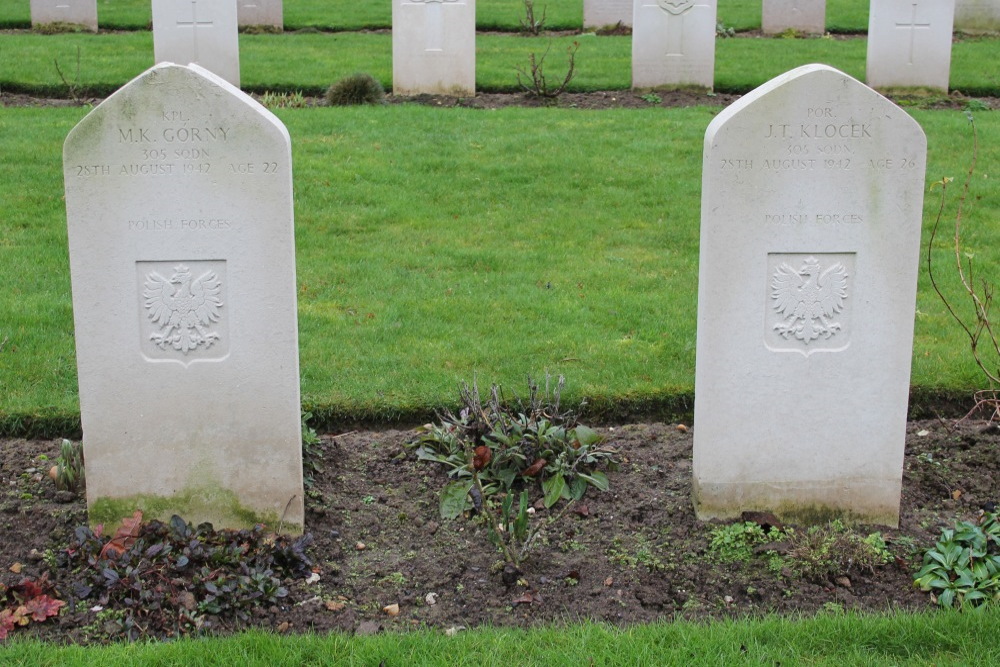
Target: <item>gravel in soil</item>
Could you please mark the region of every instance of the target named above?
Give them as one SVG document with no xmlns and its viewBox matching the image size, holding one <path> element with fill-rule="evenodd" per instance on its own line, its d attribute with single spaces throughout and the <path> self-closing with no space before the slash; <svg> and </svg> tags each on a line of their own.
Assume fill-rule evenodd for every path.
<svg viewBox="0 0 1000 667">
<path fill-rule="evenodd" d="M 696 521 L 690 500 L 692 431 L 668 423 L 631 424 L 599 429 L 619 452 L 620 470 L 610 473 L 610 491 L 602 493 L 593 489 L 540 540 L 519 573 L 504 570 L 481 522 L 472 517 L 443 522 L 438 512 L 438 493 L 449 478 L 438 465 L 419 461 L 405 444 L 417 438 L 416 431 L 386 430 L 323 436 L 307 500 L 307 530 L 316 540 L 310 550 L 319 578 L 285 580 L 290 595 L 262 608 L 244 624 L 226 624 L 223 632 L 252 625 L 287 631 L 368 633 L 424 627 L 528 626 L 586 618 L 621 625 L 682 618 L 701 619 L 771 613 L 814 613 L 833 610 L 919 610 L 933 606 L 929 596 L 913 587 L 913 575 L 923 551 L 956 519 L 975 519 L 982 505 L 995 500 L 1000 472 L 1000 429 L 987 423 L 930 421 L 908 424 L 900 528 L 856 527 L 862 535 L 880 530 L 895 559 L 871 570 L 849 566 L 821 577 L 799 577 L 769 568 L 765 557 L 723 564 L 709 550 L 711 531 L 720 525 Z M 46 472 L 59 452 L 59 441 L 0 440 L 0 515 L 4 537 L 0 542 L 0 582 L 9 586 L 47 572 L 61 598 L 69 599 L 70 573 L 50 568 L 51 554 L 66 548 L 75 527 L 86 521 L 85 503 L 78 494 L 56 491 Z M 102 615 L 83 600 L 57 618 L 16 630 L 54 641 L 99 642 L 110 638 L 101 623 Z M 534 521 L 547 513 L 538 508 Z"/>
</svg>

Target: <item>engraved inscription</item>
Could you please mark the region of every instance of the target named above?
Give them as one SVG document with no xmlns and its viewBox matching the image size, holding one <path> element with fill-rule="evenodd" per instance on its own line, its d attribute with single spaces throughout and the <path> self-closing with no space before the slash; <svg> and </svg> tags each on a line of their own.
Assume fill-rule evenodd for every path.
<svg viewBox="0 0 1000 667">
<path fill-rule="evenodd" d="M 137 277 L 139 298 L 141 349 L 146 359 L 176 361 L 186 365 L 194 361 L 224 358 L 228 353 L 228 309 L 226 296 L 225 260 L 195 260 L 191 261 L 137 262 Z"/>
<path fill-rule="evenodd" d="M 674 15 L 678 15 L 687 11 L 695 6 L 695 0 L 658 0 L 659 6 L 665 11 Z"/>
<path fill-rule="evenodd" d="M 768 347 L 774 350 L 797 351 L 807 356 L 817 350 L 833 351 L 846 348 L 849 337 L 848 325 L 853 281 L 854 254 L 769 254 L 769 261 L 765 326 L 765 339 Z"/>
</svg>

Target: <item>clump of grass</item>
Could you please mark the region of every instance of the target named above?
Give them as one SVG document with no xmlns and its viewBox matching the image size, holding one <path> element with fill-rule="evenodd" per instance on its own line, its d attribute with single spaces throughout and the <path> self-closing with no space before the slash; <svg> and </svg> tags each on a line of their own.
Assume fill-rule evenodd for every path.
<svg viewBox="0 0 1000 667">
<path fill-rule="evenodd" d="M 330 86 L 326 93 L 325 98 L 328 105 L 333 106 L 376 105 L 385 103 L 385 92 L 381 84 L 373 77 L 366 73 L 356 73 L 340 80 Z"/>
</svg>

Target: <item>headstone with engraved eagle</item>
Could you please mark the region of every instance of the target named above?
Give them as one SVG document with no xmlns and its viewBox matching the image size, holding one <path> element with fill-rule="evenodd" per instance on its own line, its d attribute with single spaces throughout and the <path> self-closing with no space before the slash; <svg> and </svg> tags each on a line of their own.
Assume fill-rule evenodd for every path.
<svg viewBox="0 0 1000 667">
<path fill-rule="evenodd" d="M 140 508 L 146 518 L 167 520 L 175 513 L 192 522 L 209 521 L 217 527 L 245 528 L 259 522 L 291 532 L 303 530 L 303 504 L 297 322 L 290 140 L 283 123 L 255 101 L 213 73 L 194 65 L 159 64 L 139 76 L 95 108 L 68 134 L 63 151 L 80 402 L 87 473 L 87 499 L 92 523 L 115 523 Z"/>
<path fill-rule="evenodd" d="M 838 517 L 888 525 L 898 522 L 920 239 L 926 148 L 924 132 L 902 109 L 855 79 L 824 65 L 806 65 L 771 80 L 721 112 L 708 126 L 704 147 L 698 310 L 694 447 L 694 495 L 699 517 L 738 517 L 744 511 L 769 511 L 788 521 L 817 521 Z"/>
</svg>

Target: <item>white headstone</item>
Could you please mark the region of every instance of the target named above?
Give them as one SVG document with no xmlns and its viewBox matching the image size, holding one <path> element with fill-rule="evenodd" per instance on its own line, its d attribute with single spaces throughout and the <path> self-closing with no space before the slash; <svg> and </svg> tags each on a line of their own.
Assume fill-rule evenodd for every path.
<svg viewBox="0 0 1000 667">
<path fill-rule="evenodd" d="M 95 33 L 98 29 L 97 0 L 30 0 L 31 23 L 33 27 L 56 23 L 60 23 L 83 26 Z"/>
<path fill-rule="evenodd" d="M 956 0 L 956 5 L 954 21 L 954 30 L 970 33 L 995 33 L 1000 32 L 1000 0 Z"/>
<path fill-rule="evenodd" d="M 163 63 L 141 74 L 92 111 L 70 133 L 64 145 L 64 171 L 83 442 L 87 465 L 87 498 L 92 522 L 115 522 L 140 507 L 148 518 L 168 519 L 174 512 L 193 522 L 210 521 L 217 527 L 246 527 L 262 520 L 272 529 L 302 531 L 303 505 L 295 269 L 290 141 L 283 123 L 254 100 L 204 68 Z"/>
<path fill-rule="evenodd" d="M 775 78 L 728 107 L 711 122 L 705 135 L 700 248 L 694 447 L 695 507 L 700 518 L 735 517 L 748 510 L 770 511 L 785 519 L 809 522 L 839 516 L 892 526 L 898 522 L 919 254 L 927 138 L 917 123 L 895 104 L 849 76 L 824 65 L 806 65 Z"/>
<path fill-rule="evenodd" d="M 283 29 L 283 0 L 238 0 L 238 26 L 264 26 L 277 29 Z"/>
<path fill-rule="evenodd" d="M 634 0 L 634 19 L 632 41 L 632 88 L 648 88 L 690 85 L 711 88 L 714 82 L 714 71 L 717 0 Z"/>
<path fill-rule="evenodd" d="M 215 73 L 236 87 L 240 85 L 239 50 L 236 0 L 152 0 L 154 55 L 156 62 L 170 62 L 182 64 L 195 63 Z"/>
<path fill-rule="evenodd" d="M 392 0 L 393 93 L 402 95 L 435 94 L 470 96 L 475 94 L 475 0 Z"/>
<path fill-rule="evenodd" d="M 924 87 L 947 90 L 949 81 L 954 10 L 954 0 L 871 0 L 870 4 L 866 78 L 868 85 L 878 88 L 893 87 Z"/>
<path fill-rule="evenodd" d="M 778 34 L 790 29 L 807 33 L 825 33 L 825 23 L 826 0 L 763 0 L 762 13 L 762 31 L 766 34 Z"/>
<path fill-rule="evenodd" d="M 599 28 L 607 26 L 614 26 L 620 22 L 623 26 L 632 26 L 633 0 L 583 0 L 583 28 Z"/>
</svg>

